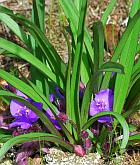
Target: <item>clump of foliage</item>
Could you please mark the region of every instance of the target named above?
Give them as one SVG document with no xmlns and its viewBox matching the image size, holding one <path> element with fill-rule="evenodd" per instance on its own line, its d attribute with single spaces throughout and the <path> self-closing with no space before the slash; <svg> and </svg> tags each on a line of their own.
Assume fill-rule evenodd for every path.
<svg viewBox="0 0 140 165">
<path fill-rule="evenodd" d="M 93 38 L 90 34 L 85 25 L 85 20 L 88 0 L 59 0 L 60 4 L 69 22 L 69 26 L 65 28 L 63 32 L 68 48 L 68 64 L 65 64 L 55 49 L 45 35 L 44 25 L 45 7 L 45 0 L 33 0 L 32 21 L 19 14 L 15 14 L 10 10 L 0 5 L 0 20 L 14 32 L 25 45 L 25 48 L 3 38 L 0 38 L 0 47 L 6 52 L 5 55 L 10 55 L 27 61 L 30 65 L 31 79 L 23 77 L 21 79 L 1 69 L 0 70 L 0 77 L 8 83 L 0 91 L 0 95 L 2 99 L 10 104 L 10 115 L 13 119 L 6 129 L 1 123 L 0 136 L 0 141 L 4 143 L 0 150 L 0 159 L 14 145 L 32 141 L 40 141 L 49 146 L 56 145 L 67 151 L 75 153 L 81 157 L 90 152 L 96 152 L 110 154 L 119 152 L 123 153 L 128 144 L 140 139 L 140 133 L 131 135 L 131 125 L 126 121 L 131 114 L 139 110 L 140 106 L 139 95 L 140 97 L 140 59 L 135 63 L 135 57 L 139 51 L 140 45 L 138 41 L 140 29 L 140 5 L 138 1 L 134 2 L 130 14 L 128 25 L 118 44 L 110 61 L 104 62 L 104 44 L 105 40 L 104 33 L 104 28 L 107 18 L 115 5 L 116 1 L 112 0 L 106 10 L 101 20 L 93 23 Z M 70 36 L 71 42 L 69 41 Z"/>
</svg>

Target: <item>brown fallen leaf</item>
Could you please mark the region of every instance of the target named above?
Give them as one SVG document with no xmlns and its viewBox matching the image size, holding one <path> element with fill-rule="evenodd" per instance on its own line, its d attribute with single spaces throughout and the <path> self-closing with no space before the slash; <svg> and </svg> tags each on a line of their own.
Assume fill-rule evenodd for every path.
<svg viewBox="0 0 140 165">
<path fill-rule="evenodd" d="M 107 24 L 105 28 L 105 46 L 106 50 L 110 52 L 111 56 L 111 58 L 113 54 L 116 46 L 117 46 L 119 39 L 120 28 L 116 25 L 114 24 Z"/>
</svg>

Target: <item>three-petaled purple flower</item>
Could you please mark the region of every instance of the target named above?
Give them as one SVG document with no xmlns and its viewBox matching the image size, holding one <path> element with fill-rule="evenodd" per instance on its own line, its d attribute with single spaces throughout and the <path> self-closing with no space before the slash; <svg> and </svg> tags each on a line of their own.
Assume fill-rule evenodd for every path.
<svg viewBox="0 0 140 165">
<path fill-rule="evenodd" d="M 9 125 L 10 129 L 12 127 L 21 127 L 23 129 L 27 129 L 32 126 L 33 123 L 37 121 L 39 117 L 31 110 L 19 102 L 14 100 L 12 100 L 10 104 L 10 111 L 12 115 L 15 119 L 15 121 Z M 16 94 L 19 96 L 23 97 L 40 110 L 42 110 L 42 108 L 43 104 L 39 102 L 35 102 L 29 98 L 24 94 L 21 91 L 17 90 Z"/>
<path fill-rule="evenodd" d="M 101 90 L 100 92 L 96 94 L 94 100 L 91 101 L 89 113 L 91 116 L 97 115 L 95 114 L 105 111 L 112 111 L 113 107 L 114 96 L 114 92 L 113 91 L 109 89 L 104 89 L 106 90 Z M 112 118 L 108 116 L 102 116 L 104 117 L 100 117 L 98 120 L 98 122 L 103 123 L 107 122 L 107 123 L 111 122 Z"/>
</svg>

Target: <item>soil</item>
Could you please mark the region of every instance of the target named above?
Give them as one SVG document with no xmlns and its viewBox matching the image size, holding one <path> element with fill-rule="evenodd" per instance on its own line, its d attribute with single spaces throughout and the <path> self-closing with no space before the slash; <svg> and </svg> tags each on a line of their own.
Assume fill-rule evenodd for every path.
<svg viewBox="0 0 140 165">
<path fill-rule="evenodd" d="M 59 14 L 59 6 L 58 1 L 54 0 L 54 4 L 52 4 L 52 0 L 47 0 L 46 3 L 46 34 L 49 39 L 65 62 L 67 62 L 67 50 L 65 42 L 65 40 L 61 31 L 62 30 L 60 24 L 60 14 L 64 14 L 61 11 Z M 114 24 L 116 29 L 115 42 L 117 44 L 119 37 L 123 32 L 125 28 L 127 23 L 127 19 L 131 4 L 131 0 L 118 0 L 117 6 L 115 8 L 108 19 L 108 24 Z M 94 21 L 100 20 L 101 17 L 109 2 L 109 0 L 99 0 L 93 1 L 95 0 L 89 0 L 88 11 L 86 22 L 87 25 L 92 34 L 92 32 L 91 28 Z M 135 152 L 127 153 L 126 153 L 122 156 L 117 157 L 108 162 L 104 161 L 104 159 L 96 158 L 95 157 L 95 162 L 90 162 L 85 164 L 95 164 L 97 160 L 97 164 L 105 164 L 112 165 L 116 164 L 121 165 L 140 165 L 140 155 L 139 151 L 137 152 L 133 151 Z M 31 10 L 32 0 L 0 0 L 0 4 L 3 4 L 16 12 L 20 12 L 28 17 L 30 17 Z M 13 65 L 18 68 L 22 68 L 21 72 L 26 76 L 28 76 L 29 72 L 28 71 L 28 64 L 23 61 L 12 60 L 9 58 L 5 58 L 4 56 L 0 56 L 0 60 L 1 66 L 7 70 L 9 66 Z M 5 26 L 1 24 L 0 29 L 0 35 L 9 39 L 13 39 L 13 35 Z M 107 53 L 107 58 L 110 58 L 113 52 L 112 46 L 111 44 L 113 39 L 109 39 L 107 42 L 110 51 L 108 52 Z M 61 158 L 66 154 L 56 149 L 52 149 L 51 153 L 52 152 L 59 152 Z M 4 162 L 0 164 L 3 165 L 8 165 L 12 164 L 12 163 L 9 159 Z M 111 27 L 108 26 L 106 31 L 106 36 L 110 35 Z M 86 158 L 82 160 L 82 158 L 77 158 L 73 153 L 73 158 L 72 160 L 80 159 L 84 162 Z M 55 158 L 57 163 L 59 158 Z M 46 156 L 47 157 L 46 159 L 53 159 L 51 158 Z M 83 164 L 81 161 L 81 165 L 84 165 L 84 163 Z M 64 161 L 62 164 L 66 164 Z M 79 165 L 80 165 L 80 163 L 75 163 Z M 18 39 L 17 41 L 15 37 L 16 42 L 18 42 Z M 5 63 L 2 62 L 5 60 Z M 70 157 L 69 155 L 69 159 L 71 159 Z M 21 67 L 24 66 L 25 64 L 25 67 Z M 49 164 L 49 160 L 48 163 L 46 164 Z M 94 157 L 93 154 L 92 157 Z M 53 155 L 55 154 L 50 154 Z"/>
</svg>

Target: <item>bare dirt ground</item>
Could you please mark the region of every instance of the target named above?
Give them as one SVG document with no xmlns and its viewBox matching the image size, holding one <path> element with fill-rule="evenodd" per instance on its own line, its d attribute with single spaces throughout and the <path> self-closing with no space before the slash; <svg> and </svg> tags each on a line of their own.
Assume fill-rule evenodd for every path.
<svg viewBox="0 0 140 165">
<path fill-rule="evenodd" d="M 66 47 L 65 40 L 61 31 L 62 30 L 60 26 L 60 18 L 63 14 L 59 7 L 58 0 L 46 0 L 46 34 L 61 56 L 64 60 L 67 56 L 67 51 Z M 118 39 L 118 34 L 120 31 L 125 25 L 125 24 L 129 10 L 130 4 L 129 0 L 118 0 L 117 6 L 116 6 L 108 19 L 108 24 L 112 24 L 113 23 L 117 28 L 116 27 L 117 34 L 115 38 Z M 95 0 L 89 0 L 88 11 L 86 22 L 89 29 L 91 30 L 92 25 L 94 21 L 100 20 L 101 17 L 106 8 L 109 3 L 109 0 L 99 0 L 93 1 Z M 1 4 L 3 4 L 16 12 L 19 12 L 25 15 L 27 16 L 25 17 L 30 17 L 31 10 L 32 0 L 0 0 Z M 4 30 L 7 32 L 3 35 L 8 35 L 5 37 L 11 37 L 10 34 L 7 29 Z M 109 34 L 110 30 L 108 27 L 107 31 Z"/>
</svg>

